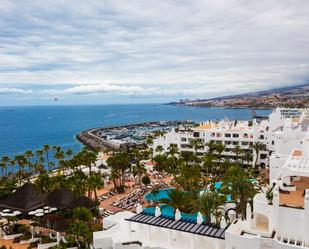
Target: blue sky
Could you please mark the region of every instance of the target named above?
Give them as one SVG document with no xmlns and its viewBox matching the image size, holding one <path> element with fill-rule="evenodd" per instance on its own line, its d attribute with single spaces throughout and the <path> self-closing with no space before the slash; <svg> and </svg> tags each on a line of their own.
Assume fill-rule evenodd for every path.
<svg viewBox="0 0 309 249">
<path fill-rule="evenodd" d="M 303 83 L 308 80 L 309 66 L 309 0 L 270 0 L 266 1 L 254 0 L 193 0 L 189 1 L 151 0 L 101 0 L 56 0 L 50 1 L 28 0 L 0 0 L 0 105 L 21 105 L 54 104 L 54 98 L 58 98 L 60 104 L 96 104 L 164 102 L 181 98 L 204 98 L 228 94 L 247 92 Z"/>
</svg>

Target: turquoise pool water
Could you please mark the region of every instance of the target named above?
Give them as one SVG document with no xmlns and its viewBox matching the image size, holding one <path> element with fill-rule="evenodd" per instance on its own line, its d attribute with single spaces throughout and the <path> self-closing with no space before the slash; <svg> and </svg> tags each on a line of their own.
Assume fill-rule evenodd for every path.
<svg viewBox="0 0 309 249">
<path fill-rule="evenodd" d="M 154 194 L 151 192 L 145 195 L 145 200 L 149 201 L 153 201 L 158 202 L 163 198 L 168 198 L 168 193 L 173 189 L 171 188 L 167 189 L 163 189 L 159 190 L 156 194 Z M 214 186 L 215 186 L 215 189 L 220 189 L 222 185 L 222 182 L 216 182 Z M 227 196 L 227 201 L 231 201 L 231 197 L 229 196 Z"/>
<path fill-rule="evenodd" d="M 160 204 L 161 210 L 162 215 L 164 215 L 171 218 L 174 218 L 174 208 L 170 206 L 163 204 L 161 206 Z M 197 213 L 192 214 L 182 213 L 181 214 L 182 219 L 186 219 L 195 222 L 197 218 Z M 148 207 L 143 209 L 144 212 L 149 214 L 154 215 L 155 211 L 155 207 Z M 205 218 L 204 219 L 205 221 Z"/>
<path fill-rule="evenodd" d="M 157 202 L 163 198 L 168 198 L 168 193 L 173 189 L 171 188 L 167 189 L 163 189 L 159 190 L 156 194 L 154 194 L 151 192 L 145 195 L 145 200 L 150 201 L 155 201 Z"/>
<path fill-rule="evenodd" d="M 163 189 L 159 190 L 155 195 L 151 192 L 145 195 L 145 200 L 158 202 L 163 198 L 168 198 L 168 194 L 173 189 L 171 188 L 167 189 Z M 162 204 L 161 206 L 160 204 L 162 214 L 171 218 L 174 218 L 174 208 L 168 205 Z M 186 213 L 182 213 L 182 219 L 187 219 L 195 222 L 197 217 L 197 213 L 191 214 Z M 155 211 L 155 207 L 146 207 L 148 208 L 144 208 L 144 212 L 149 214 L 154 215 Z M 216 182 L 214 186 L 215 186 L 216 189 L 220 189 L 222 185 L 222 182 Z M 231 196 L 227 196 L 226 198 L 227 202 L 231 202 Z"/>
</svg>

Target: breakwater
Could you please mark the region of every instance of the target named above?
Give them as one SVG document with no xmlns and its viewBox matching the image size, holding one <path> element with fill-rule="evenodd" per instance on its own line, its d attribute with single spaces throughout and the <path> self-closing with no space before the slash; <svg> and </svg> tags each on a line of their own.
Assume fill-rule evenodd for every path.
<svg viewBox="0 0 309 249">
<path fill-rule="evenodd" d="M 113 126 L 98 128 L 94 128 L 83 131 L 77 134 L 76 137 L 81 143 L 90 149 L 95 150 L 101 150 L 106 148 L 114 150 L 125 150 L 138 144 L 144 143 L 147 138 L 149 134 L 154 133 L 158 131 L 164 131 L 169 130 L 174 127 L 182 125 L 191 125 L 195 123 L 191 121 L 158 121 L 156 122 L 149 122 L 117 126 Z"/>
</svg>

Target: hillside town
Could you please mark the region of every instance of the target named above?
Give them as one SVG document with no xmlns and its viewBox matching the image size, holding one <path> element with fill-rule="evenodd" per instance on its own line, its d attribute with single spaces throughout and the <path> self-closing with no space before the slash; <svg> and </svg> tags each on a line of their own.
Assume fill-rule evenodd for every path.
<svg viewBox="0 0 309 249">
<path fill-rule="evenodd" d="M 292 107 L 303 108 L 309 108 L 309 83 L 304 85 L 287 88 L 270 90 L 261 92 L 244 94 L 222 97 L 207 99 L 199 99 L 193 100 L 187 99 L 181 100 L 178 102 L 172 102 L 169 104 L 175 105 L 186 106 L 209 107 L 239 108 L 267 109 L 272 109 L 278 106 L 280 106 L 288 108 Z"/>
</svg>

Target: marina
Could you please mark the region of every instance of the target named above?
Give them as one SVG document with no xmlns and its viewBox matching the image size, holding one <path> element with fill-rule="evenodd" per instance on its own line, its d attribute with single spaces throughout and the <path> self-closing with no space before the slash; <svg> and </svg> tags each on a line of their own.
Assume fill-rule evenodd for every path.
<svg viewBox="0 0 309 249">
<path fill-rule="evenodd" d="M 91 149 L 100 149 L 107 148 L 117 150 L 124 150 L 137 145 L 147 143 L 147 138 L 157 133 L 163 133 L 169 131 L 173 128 L 180 126 L 191 126 L 195 123 L 192 121 L 160 121 L 156 122 L 150 122 L 120 126 L 114 126 L 101 128 L 97 128 L 84 131 L 80 133 L 76 136 L 78 140 Z"/>
</svg>

